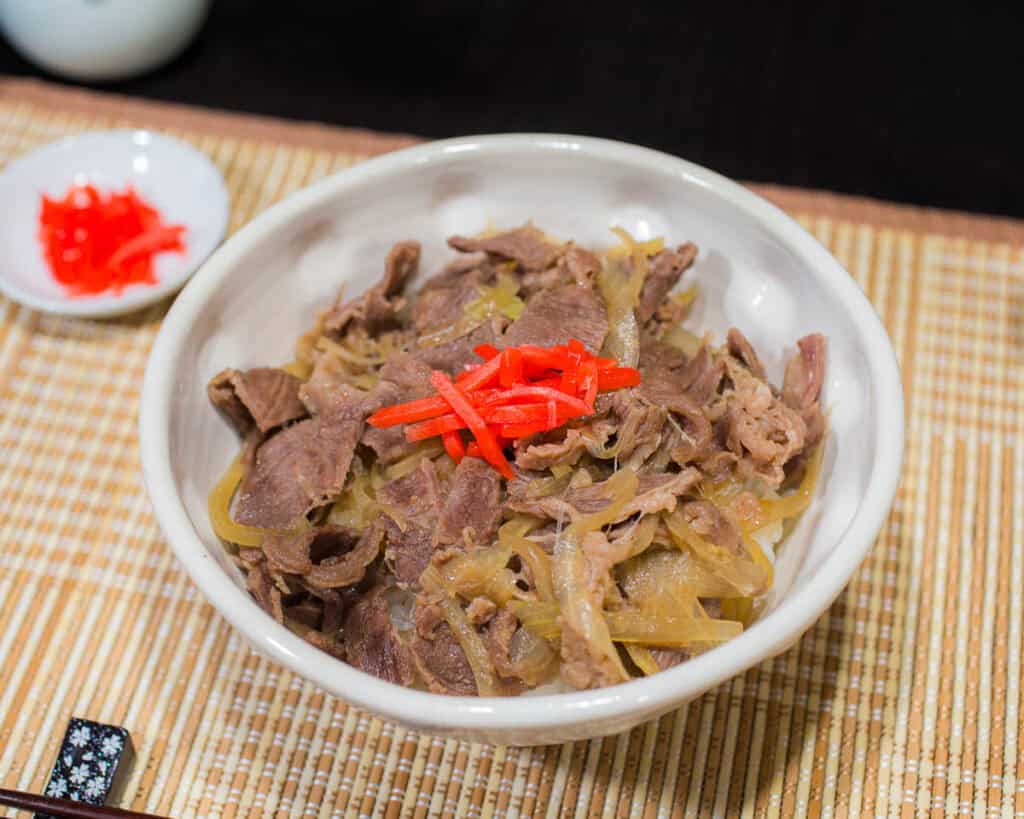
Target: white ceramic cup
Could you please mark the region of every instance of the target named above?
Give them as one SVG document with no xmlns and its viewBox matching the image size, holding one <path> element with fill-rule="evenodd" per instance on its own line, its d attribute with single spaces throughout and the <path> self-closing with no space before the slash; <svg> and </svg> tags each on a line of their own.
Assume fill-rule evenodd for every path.
<svg viewBox="0 0 1024 819">
<path fill-rule="evenodd" d="M 6 38 L 23 56 L 45 69 L 70 78 L 82 80 L 112 80 L 128 78 L 155 68 L 178 55 L 194 37 L 207 15 L 212 0 L 0 0 L 0 25 Z"/>
</svg>

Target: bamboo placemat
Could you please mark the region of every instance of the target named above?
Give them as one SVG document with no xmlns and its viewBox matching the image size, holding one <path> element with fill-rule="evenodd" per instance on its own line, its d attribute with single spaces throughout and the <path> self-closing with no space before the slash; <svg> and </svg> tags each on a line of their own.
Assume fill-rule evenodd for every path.
<svg viewBox="0 0 1024 819">
<path fill-rule="evenodd" d="M 909 433 L 903 484 L 876 547 L 840 599 L 795 648 L 666 717 L 621 736 L 551 748 L 515 749 L 466 744 L 418 735 L 350 708 L 252 653 L 201 598 L 162 541 L 141 484 L 135 413 L 144 365 L 165 305 L 118 321 L 94 322 L 42 316 L 0 298 L 0 777 L 5 786 L 41 790 L 67 718 L 74 715 L 125 725 L 134 737 L 139 757 L 127 791 L 133 808 L 173 816 L 644 816 L 824 814 L 829 816 L 1020 815 L 1024 812 L 1024 744 L 1019 744 L 1024 571 L 1024 411 L 1021 407 L 1024 345 L 1024 223 L 894 206 L 826 194 L 761 187 L 814 233 L 856 277 L 886 322 L 903 366 Z M 0 82 L 0 163 L 66 133 L 124 125 L 155 126 L 193 143 L 211 156 L 225 174 L 232 197 L 232 229 L 307 182 L 411 139 L 150 104 L 7 79 Z"/>
</svg>

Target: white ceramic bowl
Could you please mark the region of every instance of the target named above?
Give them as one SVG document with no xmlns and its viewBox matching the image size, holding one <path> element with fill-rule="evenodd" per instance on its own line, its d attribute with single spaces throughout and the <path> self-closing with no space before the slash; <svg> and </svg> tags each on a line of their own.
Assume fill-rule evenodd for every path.
<svg viewBox="0 0 1024 819">
<path fill-rule="evenodd" d="M 319 182 L 260 215 L 212 256 L 176 300 L 155 343 L 146 373 L 141 410 L 141 447 L 146 483 L 161 526 L 173 549 L 212 604 L 265 655 L 350 702 L 427 732 L 509 744 L 551 743 L 618 732 L 675 708 L 723 681 L 789 648 L 834 600 L 870 549 L 896 490 L 903 448 L 903 402 L 896 361 L 884 328 L 853 279 L 816 241 L 779 209 L 731 181 L 678 158 L 625 144 L 570 136 L 498 135 L 432 143 L 379 157 Z M 496 226 L 515 226 L 529 219 L 556 235 L 588 243 L 613 244 L 608 226 L 621 225 L 640 238 L 661 234 L 671 241 L 694 240 L 702 252 L 688 280 L 700 281 L 702 296 L 695 322 L 721 333 L 732 323 L 746 331 L 777 379 L 797 337 L 814 330 L 826 332 L 829 346 L 825 399 L 831 426 L 819 496 L 780 551 L 775 590 L 765 616 L 738 638 L 687 663 L 649 678 L 601 690 L 503 699 L 447 697 L 399 687 L 370 677 L 322 653 L 276 623 L 254 603 L 207 522 L 205 496 L 238 448 L 236 438 L 207 404 L 204 384 L 220 368 L 288 361 L 295 339 L 344 281 L 353 295 L 378 277 L 387 248 L 396 240 L 414 237 L 424 242 L 424 271 L 434 270 L 446 256 L 445 236 Z"/>
</svg>

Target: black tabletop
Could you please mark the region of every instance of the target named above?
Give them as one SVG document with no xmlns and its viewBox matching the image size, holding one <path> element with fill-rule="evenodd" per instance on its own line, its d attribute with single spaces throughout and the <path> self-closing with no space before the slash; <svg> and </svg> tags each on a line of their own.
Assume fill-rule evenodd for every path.
<svg viewBox="0 0 1024 819">
<path fill-rule="evenodd" d="M 435 137 L 512 130 L 562 131 L 618 138 L 666 150 L 738 178 L 834 190 L 908 202 L 1024 217 L 1024 130 L 1020 113 L 1024 75 L 1023 4 L 957 4 L 954 14 L 937 4 L 920 8 L 884 0 L 666 3 L 448 1 L 384 3 L 373 0 L 295 0 L 291 3 L 215 0 L 211 17 L 196 42 L 176 61 L 148 76 L 103 87 L 132 95 Z M 0 47 L 0 73 L 43 75 L 4 45 Z"/>
</svg>

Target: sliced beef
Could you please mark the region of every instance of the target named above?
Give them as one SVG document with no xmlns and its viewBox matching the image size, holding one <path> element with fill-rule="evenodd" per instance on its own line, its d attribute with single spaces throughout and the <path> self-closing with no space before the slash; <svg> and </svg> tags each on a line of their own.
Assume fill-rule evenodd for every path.
<svg viewBox="0 0 1024 819">
<path fill-rule="evenodd" d="M 261 548 L 240 548 L 235 558 L 237 563 L 242 567 L 247 569 L 252 565 L 259 563 L 264 562 L 265 556 Z"/>
<path fill-rule="evenodd" d="M 733 327 L 721 349 L 700 342 L 671 345 L 669 330 L 688 311 L 682 300 L 669 297 L 698 252 L 689 242 L 651 256 L 636 311 L 640 337 L 639 386 L 599 394 L 593 415 L 515 442 L 515 478 L 506 483 L 484 460 L 423 459 L 405 476 L 374 486 L 380 514 L 362 531 L 331 524 L 324 508 L 344 490 L 355 458 L 358 473 L 397 462 L 412 452 L 401 425 L 384 430 L 366 427 L 365 418 L 379 408 L 432 395 L 431 372 L 439 369 L 453 376 L 480 362 L 478 344 L 559 346 L 574 338 L 598 353 L 610 329 L 606 306 L 594 285 L 604 260 L 573 244 L 556 245 L 531 225 L 486 238 L 451 237 L 450 245 L 463 253 L 424 284 L 411 310 L 403 295 L 421 260 L 417 242 L 398 243 L 387 257 L 383 278 L 360 297 L 327 309 L 300 344 L 298 357 L 314 367 L 305 383 L 277 369 L 225 370 L 208 384 L 210 399 L 245 437 L 235 515 L 239 522 L 268 529 L 261 547 L 242 549 L 233 557 L 260 606 L 325 652 L 382 679 L 453 695 L 477 695 L 476 652 L 486 650 L 496 692 L 514 694 L 550 679 L 558 665 L 563 680 L 577 690 L 615 684 L 629 676 L 600 630 L 600 613 L 638 605 L 662 585 L 657 568 L 639 578 L 628 566 L 653 554 L 680 555 L 672 543 L 682 519 L 700 537 L 737 557 L 735 587 L 755 595 L 767 589 L 767 576 L 748 553 L 742 530 L 757 514 L 763 489 L 799 476 L 800 464 L 825 428 L 819 400 L 824 378 L 825 342 L 820 334 L 801 338 L 780 391 L 766 381 L 764 366 L 750 342 Z M 548 555 L 558 589 L 573 588 L 573 599 L 561 601 L 558 648 L 526 631 L 503 599 L 475 589 L 450 602 L 419 582 L 428 566 L 446 576 L 466 550 L 493 543 L 505 512 L 541 518 L 526 538 Z M 566 560 L 565 526 L 609 509 L 608 474 L 613 465 L 638 477 L 638 491 L 608 525 L 581 537 L 578 554 Z M 317 342 L 323 335 L 353 343 L 366 333 L 407 351 L 389 355 L 367 391 L 343 350 Z M 518 319 L 467 317 L 466 311 L 499 277 L 514 276 L 525 306 Z M 696 486 L 708 478 L 751 481 L 726 512 L 702 497 Z M 528 594 L 544 587 L 533 560 L 514 558 L 502 571 Z M 691 657 L 698 649 L 650 649 L 659 668 L 668 668 Z M 707 616 L 721 617 L 719 598 L 701 598 Z M 694 542 L 693 559 L 714 563 L 716 558 Z M 552 484 L 550 468 L 576 467 Z"/>
<path fill-rule="evenodd" d="M 464 319 L 466 307 L 481 297 L 481 289 L 485 284 L 485 274 L 479 269 L 474 269 L 438 282 L 431 282 L 429 286 L 421 290 L 413 307 L 411 318 L 413 328 L 418 335 L 425 336 L 447 330 Z"/>
<path fill-rule="evenodd" d="M 279 623 L 284 623 L 284 615 L 281 590 L 274 584 L 265 563 L 256 563 L 249 566 L 246 580 L 248 589 L 259 605 Z"/>
<path fill-rule="evenodd" d="M 299 398 L 310 413 L 314 415 L 328 413 L 340 396 L 341 400 L 350 399 L 355 393 L 356 388 L 350 383 L 351 376 L 341 360 L 335 356 L 327 353 L 316 352 L 313 370 L 310 377 L 299 389 Z"/>
<path fill-rule="evenodd" d="M 271 532 L 264 539 L 262 549 L 270 566 L 280 572 L 301 575 L 307 574 L 314 566 L 311 550 L 315 541 L 321 538 L 331 541 L 333 548 L 335 540 L 341 540 L 342 532 L 322 532 L 318 526 L 296 534 Z M 350 541 L 336 551 L 342 552 L 351 547 Z"/>
<path fill-rule="evenodd" d="M 377 492 L 377 500 L 398 510 L 402 516 L 413 519 L 420 518 L 436 519 L 441 503 L 442 494 L 441 485 L 433 462 L 425 457 L 413 471 L 382 486 Z"/>
<path fill-rule="evenodd" d="M 575 690 L 585 690 L 618 684 L 621 680 L 613 665 L 604 658 L 596 657 L 591 651 L 589 645 L 579 632 L 573 629 L 563 628 L 561 642 L 561 658 L 560 677 Z"/>
<path fill-rule="evenodd" d="M 600 259 L 590 251 L 570 243 L 559 257 L 555 265 L 544 270 L 525 273 L 521 279 L 521 296 L 529 298 L 541 291 L 571 284 L 576 284 L 583 287 L 591 287 L 594 277 L 601 269 Z"/>
<path fill-rule="evenodd" d="M 511 667 L 510 648 L 512 640 L 519 626 L 518 617 L 507 608 L 500 608 L 489 619 L 488 627 L 484 634 L 484 641 L 493 664 L 501 677 L 509 678 L 514 676 L 514 671 Z"/>
<path fill-rule="evenodd" d="M 726 478 L 736 466 L 739 460 L 736 454 L 723 448 L 714 439 L 708 453 L 699 459 L 699 467 L 707 476 L 715 480 Z M 679 459 L 674 459 L 678 463 L 687 462 L 682 459 L 689 459 L 689 452 L 685 450 L 677 453 Z"/>
<path fill-rule="evenodd" d="M 277 368 L 262 367 L 241 371 L 226 369 L 209 381 L 207 391 L 211 402 L 226 415 L 240 433 L 244 435 L 255 425 L 263 434 L 288 422 L 305 417 L 307 412 L 298 395 L 301 382 L 298 378 Z"/>
<path fill-rule="evenodd" d="M 824 419 L 820 408 L 819 397 L 824 381 L 824 374 L 826 350 L 825 338 L 820 334 L 812 334 L 798 340 L 798 354 L 787 363 L 782 390 L 782 398 L 786 405 L 800 413 L 807 428 L 807 447 L 817 443 L 824 433 Z"/>
<path fill-rule="evenodd" d="M 682 413 L 677 410 L 673 417 L 676 421 L 682 440 L 673 447 L 669 453 L 672 460 L 676 463 L 683 466 L 697 462 L 702 463 L 714 453 L 712 426 L 703 413 L 697 405 L 693 404 L 688 412 Z M 677 403 L 677 408 L 681 409 L 683 405 L 681 401 Z"/>
<path fill-rule="evenodd" d="M 578 489 L 571 490 L 561 495 L 532 499 L 512 497 L 505 506 L 516 512 L 570 522 L 603 509 L 611 502 L 605 481 Z M 613 522 L 624 520 L 639 512 L 651 514 L 662 511 L 671 511 L 675 508 L 678 497 L 689 491 L 701 478 L 700 472 L 692 467 L 677 473 L 640 474 L 636 497 L 627 504 Z"/>
<path fill-rule="evenodd" d="M 415 451 L 416 445 L 408 442 L 405 437 L 403 425 L 385 428 L 366 426 L 363 433 L 360 443 L 372 449 L 379 463 L 385 466 L 400 460 Z"/>
<path fill-rule="evenodd" d="M 681 465 L 701 460 L 713 452 L 713 427 L 700 406 L 685 393 L 676 393 L 655 398 L 656 392 L 649 391 L 644 393 L 648 398 L 669 411 L 669 422 L 678 434 L 677 439 L 673 439 L 674 445 L 670 452 L 672 459 Z"/>
<path fill-rule="evenodd" d="M 746 556 L 746 551 L 737 528 L 713 502 L 700 500 L 682 504 L 681 512 L 693 530 L 704 539 L 736 555 Z"/>
<path fill-rule="evenodd" d="M 688 362 L 684 353 L 676 348 L 662 342 L 647 338 L 642 342 L 639 366 L 643 380 L 634 392 L 649 403 L 665 408 L 669 413 L 669 422 L 678 434 L 670 436 L 666 430 L 662 440 L 672 439 L 671 455 L 673 460 L 684 465 L 707 456 L 713 450 L 713 436 L 712 425 L 701 406 L 716 395 L 724 368 L 713 369 L 705 384 L 694 390 L 694 380 L 704 377 L 712 363 L 707 347 L 702 347 L 693 360 Z"/>
<path fill-rule="evenodd" d="M 390 403 L 387 385 L 372 393 L 360 392 L 344 385 L 332 387 L 309 380 L 299 392 L 306 405 L 317 413 L 314 417 L 298 423 L 272 436 L 256 450 L 255 466 L 248 470 L 240 488 L 237 515 L 238 521 L 254 526 L 279 529 L 287 528 L 301 516 L 337 497 L 345 483 L 352 457 L 368 416 L 384 403 Z"/>
<path fill-rule="evenodd" d="M 207 383 L 207 395 L 210 402 L 235 429 L 239 434 L 246 435 L 254 426 L 252 415 L 237 395 L 235 388 L 231 382 L 238 374 L 238 370 L 226 369 L 217 374 Z"/>
<path fill-rule="evenodd" d="M 712 426 L 701 407 L 681 386 L 685 382 L 680 375 L 664 369 L 657 369 L 649 374 L 636 389 L 636 393 L 652 405 L 663 408 L 668 411 L 671 423 L 677 426 L 682 439 L 673 451 L 673 459 L 681 464 L 700 459 L 710 453 L 713 441 Z"/>
<path fill-rule="evenodd" d="M 357 602 L 362 599 L 363 593 L 359 586 L 348 587 L 342 590 L 316 589 L 307 585 L 308 595 L 287 606 L 285 612 L 287 617 L 293 617 L 333 638 L 339 635 L 345 613 Z"/>
<path fill-rule="evenodd" d="M 628 540 L 622 540 L 617 544 L 613 545 L 604 531 L 588 532 L 583 541 L 583 551 L 594 570 L 601 574 L 609 572 L 615 564 L 627 559 L 631 556 L 628 550 Z"/>
<path fill-rule="evenodd" d="M 366 412 L 360 407 L 347 414 L 319 417 L 302 421 L 273 436 L 257 449 L 254 467 L 245 476 L 240 487 L 235 515 L 238 522 L 263 528 L 285 529 L 312 509 L 326 503 L 340 493 L 345 482 L 356 445 L 362 432 Z"/>
<path fill-rule="evenodd" d="M 687 365 L 688 359 L 685 353 L 677 347 L 657 339 L 645 333 L 641 337 L 640 351 L 638 363 L 638 367 L 645 381 L 650 374 L 665 373 L 671 376 L 682 370 Z"/>
<path fill-rule="evenodd" d="M 399 392 L 398 388 L 390 382 L 381 382 L 375 390 L 368 392 L 358 389 L 350 384 L 348 374 L 334 355 L 324 354 L 318 357 L 311 377 L 299 388 L 299 397 L 312 415 L 320 417 L 334 417 L 349 416 L 356 412 L 368 415 L 382 406 L 393 403 Z"/>
<path fill-rule="evenodd" d="M 433 530 L 413 522 L 408 522 L 404 530 L 393 521 L 388 521 L 386 528 L 387 539 L 386 560 L 400 587 L 414 589 L 419 588 L 419 579 L 423 571 L 430 563 L 435 553 Z"/>
<path fill-rule="evenodd" d="M 520 296 L 529 300 L 542 291 L 569 284 L 573 281 L 559 265 L 545 270 L 523 274 L 521 281 Z"/>
<path fill-rule="evenodd" d="M 380 595 L 369 595 L 354 605 L 345 617 L 343 628 L 343 639 L 347 661 L 356 668 L 387 681 L 407 686 L 413 682 L 415 675 L 414 667 L 409 651 L 400 639 L 391 620 L 386 600 Z"/>
<path fill-rule="evenodd" d="M 727 448 L 739 457 L 749 455 L 752 472 L 773 487 L 778 487 L 784 478 L 783 467 L 792 457 L 803 450 L 806 441 L 807 427 L 800 414 L 775 397 L 769 385 L 754 376 L 745 367 L 727 362 L 728 373 L 734 387 L 728 397 L 726 414 L 727 430 Z"/>
<path fill-rule="evenodd" d="M 470 696 L 478 694 L 475 677 L 466 656 L 447 623 L 443 621 L 437 606 L 420 597 L 417 601 L 415 613 L 416 633 L 412 641 L 412 655 L 415 666 L 431 691 L 444 694 Z"/>
<path fill-rule="evenodd" d="M 581 286 L 589 286 L 595 276 L 601 269 L 600 259 L 594 254 L 586 249 L 570 243 L 558 261 L 557 268 L 561 270 L 577 284 Z"/>
<path fill-rule="evenodd" d="M 566 344 L 573 338 L 580 340 L 588 349 L 595 353 L 600 350 L 608 331 L 607 312 L 602 302 L 590 287 L 581 287 L 573 284 L 546 291 L 542 296 L 529 301 L 520 317 L 511 324 L 502 339 L 505 346 L 528 344 L 547 346 Z"/>
<path fill-rule="evenodd" d="M 480 626 L 485 624 L 493 618 L 498 610 L 497 606 L 489 597 L 479 596 L 474 598 L 466 608 L 466 615 L 470 622 L 475 626 Z"/>
<path fill-rule="evenodd" d="M 691 266 L 697 255 L 698 249 L 694 244 L 687 242 L 674 250 L 666 248 L 650 259 L 647 277 L 644 282 L 636 312 L 637 321 L 643 325 L 651 319 L 680 279 L 683 273 Z"/>
<path fill-rule="evenodd" d="M 440 271 L 428 280 L 424 285 L 424 291 L 446 283 L 472 270 L 488 271 L 490 267 L 487 254 L 481 251 L 459 253 Z"/>
<path fill-rule="evenodd" d="M 667 412 L 663 407 L 643 399 L 631 390 L 621 390 L 612 394 L 611 405 L 611 419 L 615 421 L 616 450 L 619 462 L 638 468 L 658 447 L 662 439 L 662 432 L 667 419 Z"/>
<path fill-rule="evenodd" d="M 315 416 L 295 424 L 272 436 L 256 449 L 254 463 L 246 472 L 238 496 L 236 516 L 241 523 L 267 528 L 286 529 L 304 514 L 337 496 L 344 485 L 356 446 L 362 434 L 366 417 L 384 404 L 392 403 L 396 388 L 389 382 L 384 382 L 369 394 L 332 381 L 330 373 L 318 366 L 309 382 L 302 385 L 298 395 Z"/>
<path fill-rule="evenodd" d="M 348 659 L 344 644 L 336 638 L 315 630 L 311 630 L 304 635 L 305 640 L 315 647 L 329 654 L 337 659 L 344 661 Z"/>
<path fill-rule="evenodd" d="M 331 334 L 341 336 L 352 326 L 361 326 L 371 333 L 386 329 L 396 323 L 399 310 L 405 305 L 400 297 L 409 279 L 417 273 L 421 250 L 419 241 L 404 241 L 393 246 L 386 259 L 384 274 L 381 281 L 356 299 L 334 306 L 324 318 L 324 329 Z"/>
<path fill-rule="evenodd" d="M 689 658 L 689 654 L 686 650 L 682 650 L 666 648 L 653 648 L 649 651 L 662 672 L 683 662 Z"/>
<path fill-rule="evenodd" d="M 743 363 L 755 377 L 763 380 L 767 377 L 764 367 L 761 361 L 749 340 L 737 328 L 733 327 L 727 332 L 727 347 L 731 355 Z"/>
<path fill-rule="evenodd" d="M 311 629 L 318 629 L 323 615 L 323 601 L 310 595 L 293 604 L 287 605 L 284 610 L 286 618 L 293 620 Z"/>
<path fill-rule="evenodd" d="M 433 393 L 430 384 L 431 367 L 414 355 L 405 352 L 393 354 L 380 370 L 381 383 L 394 385 L 394 390 L 388 390 L 388 404 L 397 404 L 425 397 Z M 417 446 L 406 441 L 403 424 L 386 428 L 366 427 L 361 439 L 361 443 L 371 448 L 382 465 L 390 464 L 412 453 Z"/>
<path fill-rule="evenodd" d="M 467 368 L 481 363 L 481 359 L 473 350 L 481 344 L 496 344 L 498 337 L 490 323 L 486 322 L 468 334 L 441 345 L 418 348 L 413 354 L 422 362 L 432 369 L 440 370 L 455 376 Z"/>
<path fill-rule="evenodd" d="M 804 409 L 817 401 L 824 381 L 825 351 L 825 338 L 820 334 L 813 334 L 797 340 L 798 354 L 787 363 L 782 390 L 783 400 L 793 409 Z"/>
<path fill-rule="evenodd" d="M 543 440 L 528 444 L 517 450 L 515 462 L 518 467 L 527 470 L 545 470 L 556 464 L 575 465 L 587 450 L 587 442 L 581 429 L 564 428 L 555 434 L 560 440 Z"/>
<path fill-rule="evenodd" d="M 414 354 L 408 353 L 396 353 L 389 358 L 379 371 L 380 380 L 391 383 L 398 387 L 397 401 L 409 401 L 432 394 L 433 390 L 429 382 L 431 368 Z"/>
<path fill-rule="evenodd" d="M 419 578 L 434 554 L 434 532 L 441 503 L 441 488 L 433 463 L 425 458 L 415 471 L 380 488 L 377 493 L 377 500 L 396 509 L 402 519 L 402 524 L 389 518 L 385 521 L 387 545 L 385 551 L 385 558 L 401 587 L 408 588 L 418 588 Z"/>
<path fill-rule="evenodd" d="M 502 479 L 495 469 L 482 459 L 466 457 L 459 464 L 454 473 L 437 527 L 435 538 L 438 544 L 457 544 L 470 543 L 478 546 L 490 544 L 496 535 L 502 512 L 501 502 Z"/>
<path fill-rule="evenodd" d="M 706 344 L 702 346 L 688 363 L 683 371 L 681 383 L 691 399 L 700 406 L 706 405 L 717 396 L 726 372 L 726 366 L 722 361 L 712 355 Z"/>
<path fill-rule="evenodd" d="M 381 525 L 370 526 L 362 535 L 343 527 L 327 525 L 312 528 L 297 534 L 268 534 L 262 546 L 269 565 L 281 572 L 302 575 L 311 586 L 317 589 L 335 589 L 352 585 L 362 580 L 368 567 L 379 555 L 384 529 Z"/>
<path fill-rule="evenodd" d="M 449 238 L 448 243 L 452 248 L 465 252 L 482 251 L 499 258 L 514 260 L 525 272 L 545 270 L 554 263 L 559 253 L 560 248 L 548 242 L 540 230 L 531 225 L 526 225 L 517 229 L 485 238 L 471 238 L 456 236 Z"/>
</svg>

